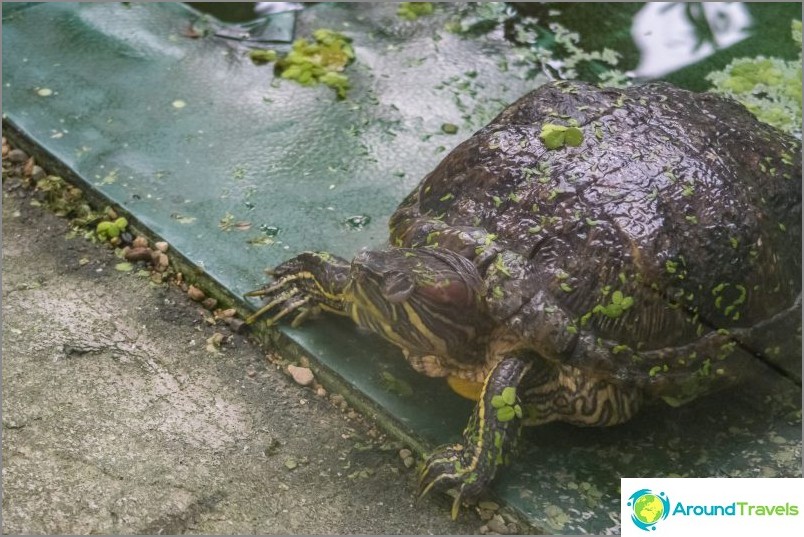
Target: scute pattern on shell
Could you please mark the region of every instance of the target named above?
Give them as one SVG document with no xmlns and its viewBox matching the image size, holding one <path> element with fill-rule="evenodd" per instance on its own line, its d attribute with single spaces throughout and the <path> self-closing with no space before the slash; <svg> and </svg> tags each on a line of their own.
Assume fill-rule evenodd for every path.
<svg viewBox="0 0 804 537">
<path fill-rule="evenodd" d="M 501 248 L 524 256 L 530 263 L 514 288 L 528 298 L 539 289 L 548 289 L 567 311 L 572 312 L 578 330 L 629 349 L 620 364 L 609 365 L 621 375 L 653 376 L 664 349 L 678 349 L 720 331 L 733 331 L 747 350 L 760 353 L 790 341 L 800 349 L 800 318 L 775 321 L 780 330 L 799 330 L 799 338 L 768 331 L 775 315 L 794 308 L 801 291 L 801 142 L 757 121 L 739 103 L 710 94 L 695 94 L 660 82 L 622 90 L 601 88 L 577 82 L 549 83 L 523 97 L 447 156 L 404 201 L 391 221 L 392 243 L 407 247 L 421 246 L 399 232 L 404 223 L 436 219 L 449 225 L 488 231 Z M 545 123 L 580 126 L 585 138 L 580 146 L 548 150 L 538 136 Z M 701 366 L 693 361 L 673 371 L 685 375 Z M 577 367 L 598 367 L 581 359 Z M 781 354 L 801 354 L 794 349 L 782 349 Z M 639 358 L 640 353 L 653 357 L 647 363 Z"/>
</svg>

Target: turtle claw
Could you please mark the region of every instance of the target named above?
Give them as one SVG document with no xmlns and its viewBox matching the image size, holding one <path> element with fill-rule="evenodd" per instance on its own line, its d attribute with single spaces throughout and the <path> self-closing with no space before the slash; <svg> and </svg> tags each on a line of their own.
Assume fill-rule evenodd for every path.
<svg viewBox="0 0 804 537">
<path fill-rule="evenodd" d="M 308 296 L 303 297 L 291 300 L 287 300 L 284 304 L 281 310 L 267 321 L 268 326 L 272 326 L 275 324 L 286 315 L 301 308 L 312 300 L 312 298 Z"/>
<path fill-rule="evenodd" d="M 258 289 L 247 294 L 246 296 L 268 296 L 270 300 L 258 310 L 251 315 L 245 320 L 246 324 L 252 324 L 258 318 L 264 314 L 272 310 L 281 303 L 282 307 L 276 315 L 269 320 L 269 324 L 271 324 L 291 311 L 301 306 L 300 299 L 294 300 L 300 293 L 299 289 L 295 287 L 291 287 L 279 293 L 272 297 L 271 293 L 283 289 L 273 285 L 266 288 Z M 298 302 L 299 304 L 294 307 Z"/>
<path fill-rule="evenodd" d="M 426 462 L 419 478 L 419 499 L 423 498 L 432 490 L 455 490 L 457 494 L 454 499 L 451 509 L 451 516 L 454 521 L 460 510 L 461 503 L 465 499 L 473 499 L 480 495 L 485 485 L 486 481 L 473 466 L 471 460 L 471 454 L 466 452 L 465 448 L 458 444 L 443 447 L 430 456 Z"/>
<path fill-rule="evenodd" d="M 292 326 L 297 326 L 323 308 L 338 313 L 342 313 L 342 298 L 343 288 L 348 278 L 350 263 L 329 254 L 307 252 L 290 259 L 276 267 L 266 271 L 274 280 L 264 286 L 249 292 L 244 296 L 264 299 L 264 305 L 245 320 L 246 324 L 252 324 L 262 316 L 268 314 L 273 315 L 266 321 L 269 326 L 274 325 L 291 313 L 297 312 L 292 322 Z"/>
</svg>

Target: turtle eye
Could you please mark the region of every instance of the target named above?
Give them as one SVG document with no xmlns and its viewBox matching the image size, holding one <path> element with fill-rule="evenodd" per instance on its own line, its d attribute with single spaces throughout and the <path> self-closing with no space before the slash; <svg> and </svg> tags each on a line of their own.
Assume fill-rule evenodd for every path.
<svg viewBox="0 0 804 537">
<path fill-rule="evenodd" d="M 397 303 L 402 302 L 408 298 L 414 290 L 415 286 L 414 282 L 408 274 L 398 271 L 392 271 L 383 275 L 381 286 L 381 291 L 384 298 L 392 303 Z"/>
</svg>

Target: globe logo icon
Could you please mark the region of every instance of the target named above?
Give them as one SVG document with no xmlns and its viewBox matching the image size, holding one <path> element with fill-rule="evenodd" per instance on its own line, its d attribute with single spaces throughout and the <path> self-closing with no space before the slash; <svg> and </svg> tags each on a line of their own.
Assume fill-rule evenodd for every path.
<svg viewBox="0 0 804 537">
<path fill-rule="evenodd" d="M 633 523 L 639 528 L 645 531 L 655 530 L 655 524 L 664 519 L 668 516 L 670 509 L 670 502 L 664 491 L 657 494 L 648 489 L 641 489 L 630 496 L 627 506 L 631 507 L 631 518 Z"/>
</svg>

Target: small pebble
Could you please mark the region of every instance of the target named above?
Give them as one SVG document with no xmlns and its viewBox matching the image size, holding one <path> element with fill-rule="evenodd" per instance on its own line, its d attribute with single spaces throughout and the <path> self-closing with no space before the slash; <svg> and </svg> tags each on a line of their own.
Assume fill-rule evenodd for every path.
<svg viewBox="0 0 804 537">
<path fill-rule="evenodd" d="M 34 166 L 35 166 L 35 162 L 33 157 L 30 157 L 25 163 L 23 167 L 23 172 L 24 176 L 29 177 L 33 176 L 32 175 Z"/>
<path fill-rule="evenodd" d="M 215 332 L 207 341 L 212 344 L 216 346 L 220 346 L 220 344 L 224 341 L 225 337 L 224 335 L 218 332 Z"/>
<path fill-rule="evenodd" d="M 148 246 L 148 239 L 142 236 L 138 236 L 132 240 L 132 246 L 135 248 L 147 248 Z"/>
<path fill-rule="evenodd" d="M 159 241 L 154 244 L 154 245 L 156 249 L 163 253 L 167 252 L 169 247 L 167 242 L 163 241 Z"/>
<path fill-rule="evenodd" d="M 318 387 L 316 390 L 316 395 L 320 397 L 324 397 L 327 395 L 327 391 L 322 387 Z"/>
<path fill-rule="evenodd" d="M 482 509 L 487 509 L 485 510 L 495 511 L 499 510 L 500 506 L 496 503 L 492 501 L 480 501 L 477 506 L 481 508 Z"/>
<path fill-rule="evenodd" d="M 257 372 L 256 370 L 252 368 L 248 368 L 247 371 L 247 375 L 249 378 L 253 378 L 256 376 Z"/>
<path fill-rule="evenodd" d="M 124 256 L 127 261 L 151 261 L 152 257 L 150 248 L 144 247 L 134 247 L 124 249 Z"/>
<path fill-rule="evenodd" d="M 414 457 L 410 456 L 406 457 L 403 461 L 403 463 L 406 468 L 410 468 L 414 466 L 415 462 L 415 461 Z"/>
<path fill-rule="evenodd" d="M 37 165 L 33 166 L 33 167 L 31 176 L 34 181 L 38 181 L 42 179 L 46 176 L 46 172 L 39 166 Z"/>
<path fill-rule="evenodd" d="M 187 293 L 190 299 L 197 302 L 203 301 L 206 296 L 200 289 L 193 285 L 190 285 L 188 288 Z"/>
<path fill-rule="evenodd" d="M 499 515 L 495 515 L 487 524 L 489 530 L 498 533 L 503 534 L 507 534 L 511 532 L 508 527 L 505 523 L 503 518 Z"/>
<path fill-rule="evenodd" d="M 212 310 L 216 307 L 217 303 L 217 299 L 210 297 L 208 297 L 202 301 L 202 305 L 208 310 Z"/>
<path fill-rule="evenodd" d="M 166 254 L 159 252 L 158 260 L 155 264 L 157 271 L 163 272 L 168 269 L 169 264 L 169 260 Z"/>
<path fill-rule="evenodd" d="M 7 157 L 10 162 L 18 164 L 24 163 L 28 159 L 28 155 L 23 151 L 19 149 L 14 149 L 9 152 Z"/>
<path fill-rule="evenodd" d="M 236 333 L 240 333 L 244 331 L 247 326 L 243 320 L 233 317 L 223 317 L 224 321 L 229 327 L 232 331 Z"/>
<path fill-rule="evenodd" d="M 296 365 L 288 365 L 288 371 L 296 383 L 302 386 L 308 386 L 313 383 L 314 377 L 313 372 L 309 368 L 294 366 Z"/>
<path fill-rule="evenodd" d="M 412 456 L 412 451 L 406 448 L 404 448 L 399 451 L 399 457 L 403 460 L 407 458 Z"/>
</svg>

